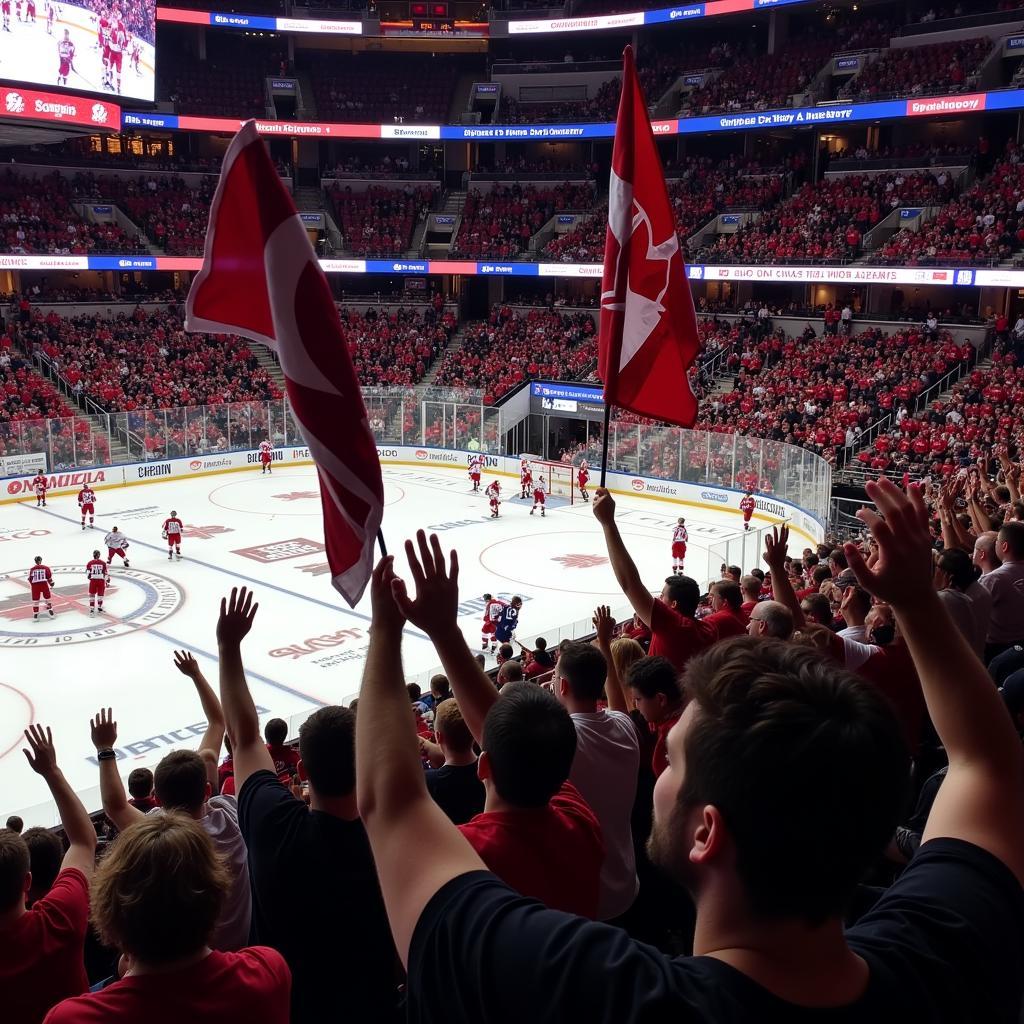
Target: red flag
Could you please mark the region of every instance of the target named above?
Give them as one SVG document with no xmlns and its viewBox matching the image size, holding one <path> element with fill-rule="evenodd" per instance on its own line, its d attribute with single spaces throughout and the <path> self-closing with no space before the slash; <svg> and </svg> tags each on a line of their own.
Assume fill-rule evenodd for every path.
<svg viewBox="0 0 1024 1024">
<path fill-rule="evenodd" d="M 599 340 L 599 375 L 604 382 L 605 402 L 656 419 L 690 427 L 696 419 L 697 404 L 686 373 L 700 350 L 696 318 L 661 164 L 630 46 L 625 47 L 623 81 L 617 120 L 609 188 L 609 215 L 603 272 Z"/>
<path fill-rule="evenodd" d="M 203 264 L 190 289 L 186 306 L 186 330 L 239 334 L 273 348 L 280 360 L 293 413 L 318 469 L 323 510 L 326 551 L 334 586 L 352 607 L 359 601 L 372 570 L 374 542 L 383 516 L 383 486 L 376 446 L 331 292 L 291 198 L 274 167 L 252 120 L 238 131 L 226 153 L 210 214 Z"/>
</svg>

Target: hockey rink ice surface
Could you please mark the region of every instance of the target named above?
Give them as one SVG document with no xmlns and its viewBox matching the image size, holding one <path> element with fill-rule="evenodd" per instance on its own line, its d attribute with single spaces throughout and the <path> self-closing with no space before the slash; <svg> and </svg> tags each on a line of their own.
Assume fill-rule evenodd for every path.
<svg viewBox="0 0 1024 1024">
<path fill-rule="evenodd" d="M 21 814 L 29 825 L 55 823 L 45 783 L 30 770 L 22 754 L 22 730 L 33 720 L 52 726 L 60 765 L 90 811 L 101 807 L 88 721 L 100 707 L 112 706 L 118 725 L 122 777 L 135 767 L 152 766 L 170 749 L 197 745 L 204 719 L 193 686 L 173 665 L 174 649 L 192 650 L 216 691 L 217 682 L 215 629 L 220 599 L 235 585 L 252 587 L 261 606 L 243 651 L 249 683 L 262 720 L 276 716 L 290 720 L 292 736 L 305 716 L 321 704 L 348 702 L 357 695 L 368 641 L 369 595 L 352 611 L 333 590 L 327 570 L 317 476 L 313 466 L 281 467 L 266 477 L 256 470 L 97 491 L 96 528 L 82 532 L 75 495 L 52 497 L 44 510 L 33 501 L 0 506 L 0 811 Z M 384 535 L 399 574 L 408 577 L 402 542 L 420 527 L 438 532 L 445 550 L 455 547 L 460 555 L 460 625 L 470 646 L 478 646 L 483 592 L 523 598 L 518 639 L 530 647 L 538 635 L 554 646 L 561 637 L 585 632 L 594 606 L 609 603 L 622 618 L 630 614 L 608 564 L 604 542 L 589 505 L 551 502 L 545 518 L 528 515 L 533 501 L 510 500 L 511 479 L 503 478 L 502 518 L 492 521 L 483 494 L 473 494 L 464 471 L 385 466 Z M 680 513 L 687 518 L 690 540 L 686 568 L 703 586 L 711 576 L 709 545 L 738 535 L 736 515 L 618 495 L 618 520 L 628 546 L 652 590 L 669 573 L 671 529 Z M 128 536 L 130 570 L 113 564 L 103 616 L 90 617 L 84 567 L 95 547 L 107 558 L 102 538 L 115 524 Z M 33 621 L 26 573 L 38 553 L 54 572 L 56 618 Z M 409 627 L 403 648 L 406 679 L 425 683 L 438 661 L 426 637 Z M 183 559 L 169 562 L 160 529 L 173 508 L 184 521 Z"/>
</svg>

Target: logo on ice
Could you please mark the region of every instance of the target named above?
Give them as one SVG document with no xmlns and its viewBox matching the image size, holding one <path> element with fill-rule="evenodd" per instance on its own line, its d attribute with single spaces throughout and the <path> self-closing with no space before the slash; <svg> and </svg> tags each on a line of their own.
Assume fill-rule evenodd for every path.
<svg viewBox="0 0 1024 1024">
<path fill-rule="evenodd" d="M 303 556 L 315 553 L 320 553 L 326 550 L 324 545 L 315 541 L 304 538 L 291 539 L 264 545 L 235 549 L 232 553 L 266 564 Z"/>
</svg>

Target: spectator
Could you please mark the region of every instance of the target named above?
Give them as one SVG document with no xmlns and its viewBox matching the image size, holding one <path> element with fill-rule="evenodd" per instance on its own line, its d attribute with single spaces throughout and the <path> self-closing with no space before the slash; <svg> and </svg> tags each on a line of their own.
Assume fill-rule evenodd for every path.
<svg viewBox="0 0 1024 1024">
<path fill-rule="evenodd" d="M 660 656 L 648 656 L 635 661 L 626 672 L 624 680 L 631 693 L 633 705 L 642 715 L 655 739 L 652 751 L 652 769 L 656 778 L 664 771 L 667 765 L 667 735 L 684 711 L 684 698 L 677 671 L 668 659 Z"/>
<path fill-rule="evenodd" d="M 742 576 L 740 583 L 743 601 L 740 607 L 741 614 L 745 617 L 746 622 L 749 623 L 751 614 L 761 599 L 761 592 L 764 580 L 753 574 Z"/>
<path fill-rule="evenodd" d="M 277 778 L 272 759 L 261 736 L 256 709 L 246 682 L 239 645 L 251 628 L 256 608 L 244 587 L 222 603 L 217 630 L 221 697 L 228 729 L 233 738 L 233 762 L 239 801 L 239 821 L 248 850 L 253 896 L 253 940 L 280 950 L 292 971 L 291 1020 L 297 1024 L 320 1024 L 338 1013 L 338 964 L 345 964 L 350 976 L 344 990 L 345 1013 L 356 1020 L 396 1021 L 399 973 L 372 857 L 355 802 L 354 710 L 337 707 L 320 708 L 304 722 L 299 732 L 299 776 L 309 782 L 309 807 Z M 408 727 L 409 698 L 402 684 L 403 707 Z"/>
<path fill-rule="evenodd" d="M 1001 562 L 999 567 L 982 575 L 979 582 L 991 595 L 992 601 L 985 651 L 986 663 L 1005 650 L 1024 641 L 1024 523 L 1010 522 L 1004 524 L 998 532 L 994 552 Z"/>
<path fill-rule="evenodd" d="M 273 718 L 268 721 L 264 728 L 264 736 L 268 750 L 274 763 L 274 767 L 279 777 L 289 777 L 293 775 L 300 759 L 298 751 L 293 747 L 287 745 L 288 724 L 281 718 Z"/>
<path fill-rule="evenodd" d="M 154 779 L 153 772 L 147 768 L 136 768 L 130 772 L 127 785 L 129 796 L 128 803 L 143 813 L 147 813 L 159 805 L 154 793 Z"/>
<path fill-rule="evenodd" d="M 752 612 L 748 629 L 748 634 L 755 637 L 780 639 L 787 640 L 792 636 L 794 627 L 793 614 L 787 606 L 777 601 L 761 601 Z"/>
<path fill-rule="evenodd" d="M 651 629 L 652 636 L 649 652 L 652 656 L 664 655 L 679 672 L 691 657 L 711 645 L 717 638 L 715 627 L 694 618 L 700 596 L 699 586 L 691 578 L 679 575 L 667 578 L 659 599 L 654 599 L 640 578 L 639 573 L 623 542 L 614 519 L 615 502 L 605 488 L 596 488 L 593 504 L 593 514 L 603 528 L 608 553 L 617 582 L 642 622 Z"/>
<path fill-rule="evenodd" d="M 40 827 L 33 827 L 26 830 L 22 835 L 29 851 L 32 880 L 26 904 L 30 908 L 50 892 L 60 873 L 65 852 L 63 843 L 59 835 L 54 831 Z"/>
<path fill-rule="evenodd" d="M 992 595 L 979 581 L 971 557 L 963 550 L 952 548 L 941 552 L 936 565 L 935 586 L 951 618 L 979 657 L 983 656 L 991 617 L 992 605 Z"/>
<path fill-rule="evenodd" d="M 0 988 L 5 1014 L 16 1024 L 39 1024 L 53 1006 L 63 999 L 86 992 L 89 986 L 82 955 L 89 919 L 89 882 L 95 866 L 96 834 L 88 815 L 58 765 L 50 729 L 33 724 L 25 733 L 29 749 L 26 753 L 30 767 L 44 780 L 55 804 L 69 845 L 56 880 L 48 892 L 28 909 L 25 904 L 32 882 L 29 846 L 23 837 L 10 829 L 0 830 Z"/>
<path fill-rule="evenodd" d="M 5 826 L 7 829 L 17 834 L 21 834 L 24 827 L 23 819 L 17 815 L 12 815 L 7 818 Z"/>
<path fill-rule="evenodd" d="M 485 788 L 479 777 L 477 757 L 473 749 L 473 738 L 461 714 L 457 701 L 450 697 L 440 703 L 435 711 L 434 730 L 443 761 L 439 767 L 429 769 L 426 774 L 427 788 L 431 796 L 456 825 L 464 824 L 483 811 L 485 803 Z"/>
<path fill-rule="evenodd" d="M 93 919 L 102 942 L 121 952 L 121 978 L 99 991 L 65 1000 L 48 1015 L 47 1024 L 90 1024 L 111 1021 L 194 1021 L 198 1024 L 253 1021 L 280 1024 L 288 1019 L 289 971 L 279 952 L 263 946 L 222 953 L 210 947 L 211 938 L 223 914 L 222 905 L 232 884 L 232 876 L 218 855 L 209 835 L 193 818 L 174 810 L 164 814 L 141 816 L 120 835 L 98 867 L 93 885 Z"/>
<path fill-rule="evenodd" d="M 710 589 L 711 614 L 705 617 L 704 623 L 713 626 L 719 639 L 746 634 L 747 623 L 742 612 L 743 593 L 739 584 L 731 579 L 714 582 Z"/>
<path fill-rule="evenodd" d="M 863 589 L 855 585 L 843 589 L 840 607 L 840 613 L 845 624 L 836 634 L 841 638 L 848 638 L 863 643 L 867 642 L 869 630 L 866 621 L 871 609 L 871 595 Z"/>
</svg>

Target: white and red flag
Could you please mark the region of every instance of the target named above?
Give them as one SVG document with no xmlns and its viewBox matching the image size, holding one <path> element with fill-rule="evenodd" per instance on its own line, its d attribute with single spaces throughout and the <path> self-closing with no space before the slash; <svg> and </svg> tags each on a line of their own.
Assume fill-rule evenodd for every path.
<svg viewBox="0 0 1024 1024">
<path fill-rule="evenodd" d="M 689 427 L 696 419 L 697 404 L 686 373 L 700 351 L 697 322 L 661 164 L 630 46 L 624 52 L 623 82 L 615 132 L 609 190 L 609 220 L 606 237 L 601 299 L 598 373 L 603 381 L 605 403 L 627 409 L 642 415 Z"/>
<path fill-rule="evenodd" d="M 373 568 L 375 542 L 383 513 L 383 486 L 376 446 L 331 291 L 291 198 L 275 168 L 252 120 L 238 131 L 226 153 L 211 209 L 202 268 L 191 285 L 186 305 L 186 330 L 238 334 L 274 349 L 281 363 L 293 414 L 318 469 L 323 510 L 326 552 L 334 586 L 352 607 L 359 601 Z"/>
</svg>

